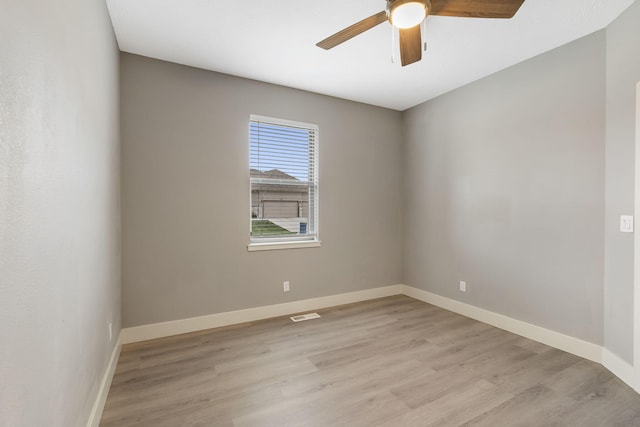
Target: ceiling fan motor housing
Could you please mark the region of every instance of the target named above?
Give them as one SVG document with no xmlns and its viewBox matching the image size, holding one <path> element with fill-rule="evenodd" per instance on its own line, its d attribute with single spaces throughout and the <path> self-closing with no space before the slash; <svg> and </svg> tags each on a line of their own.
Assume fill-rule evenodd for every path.
<svg viewBox="0 0 640 427">
<path fill-rule="evenodd" d="M 400 28 L 410 28 L 420 24 L 428 15 L 431 9 L 431 4 L 430 0 L 387 0 L 387 5 L 386 9 L 389 22 L 394 26 Z"/>
</svg>

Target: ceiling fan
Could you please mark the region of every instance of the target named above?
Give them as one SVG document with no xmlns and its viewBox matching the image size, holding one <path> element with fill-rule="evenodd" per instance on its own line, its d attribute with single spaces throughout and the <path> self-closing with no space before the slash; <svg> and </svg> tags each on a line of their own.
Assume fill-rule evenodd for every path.
<svg viewBox="0 0 640 427">
<path fill-rule="evenodd" d="M 486 18 L 512 18 L 525 0 L 387 0 L 386 10 L 380 12 L 346 28 L 315 44 L 319 47 L 328 50 L 388 20 L 399 32 L 400 52 L 402 67 L 421 60 L 423 48 L 421 30 L 421 25 L 428 15 L 437 15 L 459 17 Z"/>
</svg>

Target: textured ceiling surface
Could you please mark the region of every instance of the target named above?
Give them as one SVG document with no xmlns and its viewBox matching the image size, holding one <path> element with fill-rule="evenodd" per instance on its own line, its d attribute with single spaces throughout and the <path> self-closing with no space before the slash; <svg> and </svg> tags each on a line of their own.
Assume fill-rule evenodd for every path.
<svg viewBox="0 0 640 427">
<path fill-rule="evenodd" d="M 404 67 L 400 67 L 397 47 L 393 48 L 392 26 L 386 22 L 328 51 L 314 46 L 318 41 L 364 18 L 384 10 L 385 2 L 381 0 L 318 1 L 296 0 L 256 0 L 234 1 L 210 0 L 107 0 L 117 40 L 122 51 L 219 72 L 400 110 L 404 110 L 427 100 L 605 27 L 635 0 L 527 0 L 513 19 L 501 20 L 429 16 L 426 22 L 427 51 L 420 62 Z"/>
</svg>

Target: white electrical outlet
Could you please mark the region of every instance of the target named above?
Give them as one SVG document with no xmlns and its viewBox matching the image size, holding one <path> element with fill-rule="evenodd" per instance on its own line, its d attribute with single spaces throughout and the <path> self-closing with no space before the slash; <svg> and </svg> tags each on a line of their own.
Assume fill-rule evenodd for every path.
<svg viewBox="0 0 640 427">
<path fill-rule="evenodd" d="M 290 285 L 289 281 L 284 281 L 283 284 L 283 291 L 286 292 L 290 291 Z"/>
<path fill-rule="evenodd" d="M 460 281 L 459 288 L 460 291 L 462 292 L 466 292 L 466 282 L 464 281 Z"/>
<path fill-rule="evenodd" d="M 112 323 L 111 321 L 108 325 L 108 329 L 109 339 L 110 343 L 112 340 Z"/>
</svg>

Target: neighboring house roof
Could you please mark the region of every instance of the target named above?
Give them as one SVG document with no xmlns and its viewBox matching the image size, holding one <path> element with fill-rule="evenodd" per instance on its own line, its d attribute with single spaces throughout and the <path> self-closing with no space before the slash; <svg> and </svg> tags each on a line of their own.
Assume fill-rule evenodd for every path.
<svg viewBox="0 0 640 427">
<path fill-rule="evenodd" d="M 267 178 L 272 179 L 296 180 L 298 179 L 286 173 L 281 171 L 278 169 L 274 169 L 266 171 L 262 171 L 251 168 L 250 171 L 250 176 L 253 177 Z"/>
<path fill-rule="evenodd" d="M 266 171 L 262 171 L 252 168 L 250 170 L 250 176 L 252 179 L 252 192 L 263 192 L 261 199 L 268 198 L 282 199 L 286 194 L 299 193 L 301 198 L 308 197 L 308 182 L 300 180 L 278 169 L 274 169 Z"/>
</svg>

